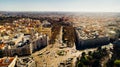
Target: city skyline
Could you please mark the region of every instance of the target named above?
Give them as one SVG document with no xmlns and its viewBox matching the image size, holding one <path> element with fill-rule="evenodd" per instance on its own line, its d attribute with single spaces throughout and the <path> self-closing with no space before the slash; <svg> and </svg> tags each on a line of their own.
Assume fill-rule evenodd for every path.
<svg viewBox="0 0 120 67">
<path fill-rule="evenodd" d="M 120 0 L 0 0 L 0 11 L 58 11 L 73 12 L 120 12 L 120 6 L 119 8 L 120 4 Z"/>
</svg>

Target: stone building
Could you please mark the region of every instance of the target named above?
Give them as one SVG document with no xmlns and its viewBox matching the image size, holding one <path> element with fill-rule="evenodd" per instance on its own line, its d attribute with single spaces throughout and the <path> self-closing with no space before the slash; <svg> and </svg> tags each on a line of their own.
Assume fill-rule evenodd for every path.
<svg viewBox="0 0 120 67">
<path fill-rule="evenodd" d="M 25 45 L 25 46 L 17 48 L 9 49 L 5 49 L 1 52 L 3 52 L 3 56 L 13 56 L 17 55 L 20 56 L 25 55 L 29 55 L 30 53 L 30 49 L 29 45 Z"/>
<path fill-rule="evenodd" d="M 27 44 L 23 46 L 9 49 L 7 48 L 6 47 L 3 51 L 2 49 L 3 55 L 4 56 L 13 56 L 17 55 L 20 56 L 24 55 L 28 55 L 36 51 L 37 50 L 39 50 L 44 47 L 47 46 L 48 42 L 48 36 L 46 35 L 40 35 L 37 39 L 33 40 L 30 44 Z"/>
<path fill-rule="evenodd" d="M 38 38 L 33 41 L 30 45 L 30 49 L 31 53 L 35 52 L 35 51 L 40 49 L 48 45 L 49 41 L 48 43 L 49 39 L 48 41 L 48 36 L 46 35 L 40 35 Z"/>
<path fill-rule="evenodd" d="M 111 42 L 109 37 L 100 37 L 102 38 L 89 39 L 85 40 L 81 40 L 76 44 L 76 48 L 79 49 L 93 48 L 105 45 L 107 45 Z"/>
</svg>

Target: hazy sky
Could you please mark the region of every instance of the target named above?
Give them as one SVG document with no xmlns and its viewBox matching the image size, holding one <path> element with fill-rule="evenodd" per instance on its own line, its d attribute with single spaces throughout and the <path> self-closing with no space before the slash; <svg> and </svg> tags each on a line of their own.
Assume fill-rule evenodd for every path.
<svg viewBox="0 0 120 67">
<path fill-rule="evenodd" d="M 78 11 L 83 12 L 85 11 L 90 12 L 120 12 L 120 0 L 0 0 L 0 11 L 75 11 L 80 12 Z"/>
</svg>

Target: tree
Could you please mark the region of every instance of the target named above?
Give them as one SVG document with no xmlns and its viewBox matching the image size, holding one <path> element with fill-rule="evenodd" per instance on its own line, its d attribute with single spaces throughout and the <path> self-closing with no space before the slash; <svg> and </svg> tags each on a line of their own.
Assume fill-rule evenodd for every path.
<svg viewBox="0 0 120 67">
<path fill-rule="evenodd" d="M 101 67 L 99 60 L 95 60 L 92 66 L 93 67 Z"/>
</svg>

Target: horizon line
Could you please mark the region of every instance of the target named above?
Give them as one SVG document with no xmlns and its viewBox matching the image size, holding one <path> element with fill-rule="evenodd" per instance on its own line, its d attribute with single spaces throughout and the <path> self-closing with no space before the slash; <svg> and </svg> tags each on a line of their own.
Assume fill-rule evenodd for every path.
<svg viewBox="0 0 120 67">
<path fill-rule="evenodd" d="M 90 13 L 88 12 L 93 13 L 120 13 L 120 12 L 116 11 L 112 12 L 114 11 L 17 11 L 7 10 L 3 11 L 5 10 L 0 10 L 0 12 L 71 12 L 76 13 L 83 12 L 88 13 L 86 12 Z"/>
</svg>

